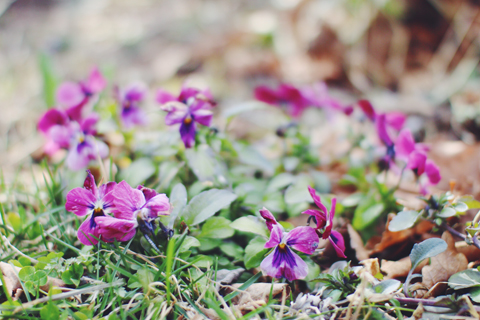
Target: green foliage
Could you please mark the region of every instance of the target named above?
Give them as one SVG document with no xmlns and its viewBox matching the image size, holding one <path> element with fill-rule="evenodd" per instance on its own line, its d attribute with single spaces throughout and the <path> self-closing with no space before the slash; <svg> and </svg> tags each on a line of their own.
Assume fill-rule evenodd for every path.
<svg viewBox="0 0 480 320">
<path fill-rule="evenodd" d="M 356 286 L 360 283 L 360 279 L 354 271 L 350 265 L 350 262 L 347 263 L 341 262 L 334 265 L 333 264 L 328 273 L 322 273 L 315 279 L 313 281 L 321 283 L 321 285 L 325 286 L 328 291 L 325 295 L 336 297 L 335 301 L 343 298 L 352 293 L 356 290 Z"/>
<path fill-rule="evenodd" d="M 245 249 L 245 253 L 244 262 L 247 269 L 258 267 L 263 259 L 268 250 L 264 248 L 265 243 L 266 243 L 265 239 L 260 237 L 256 237 L 251 240 Z"/>
<path fill-rule="evenodd" d="M 212 190 L 205 191 L 194 197 L 193 197 L 180 215 L 184 220 L 187 225 L 194 226 L 208 219 L 221 209 L 230 205 L 237 197 L 235 194 L 227 190 L 211 189 Z"/>
</svg>

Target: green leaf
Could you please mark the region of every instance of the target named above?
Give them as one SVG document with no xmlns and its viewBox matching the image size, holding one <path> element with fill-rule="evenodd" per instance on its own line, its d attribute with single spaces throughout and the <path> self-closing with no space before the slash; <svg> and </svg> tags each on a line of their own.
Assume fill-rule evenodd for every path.
<svg viewBox="0 0 480 320">
<path fill-rule="evenodd" d="M 365 194 L 358 192 L 356 193 L 354 193 L 348 196 L 342 201 L 342 205 L 345 207 L 353 207 L 358 205 L 365 195 Z"/>
<path fill-rule="evenodd" d="M 315 188 L 320 193 L 327 193 L 331 192 L 331 184 L 330 179 L 324 172 L 312 170 L 310 173 L 311 177 L 312 177 L 314 182 Z"/>
<path fill-rule="evenodd" d="M 383 203 L 378 203 L 366 208 L 361 206 L 360 206 L 355 210 L 352 225 L 357 230 L 362 230 L 366 228 L 375 222 L 379 218 L 382 213 L 384 209 Z"/>
<path fill-rule="evenodd" d="M 295 176 L 289 173 L 281 173 L 272 178 L 268 184 L 266 191 L 269 192 L 280 190 L 286 187 L 295 182 Z"/>
<path fill-rule="evenodd" d="M 223 217 L 210 217 L 205 223 L 202 227 L 202 231 L 199 236 L 205 238 L 214 238 L 221 239 L 231 237 L 234 233 L 234 229 L 230 227 L 231 221 Z"/>
<path fill-rule="evenodd" d="M 447 243 L 443 239 L 437 238 L 431 238 L 419 243 L 414 245 L 412 250 L 410 254 L 410 258 L 412 263 L 412 271 L 417 267 L 419 263 L 425 259 L 430 258 L 439 254 L 443 252 L 447 249 Z"/>
<path fill-rule="evenodd" d="M 192 198 L 190 202 L 182 213 L 181 216 L 185 218 L 186 223 L 191 226 L 196 225 L 204 221 L 215 214 L 218 211 L 230 205 L 238 196 L 228 190 L 212 189 L 211 190 L 205 191 Z"/>
<path fill-rule="evenodd" d="M 199 248 L 202 251 L 209 251 L 215 248 L 220 246 L 223 242 L 223 241 L 219 239 L 207 238 L 201 238 L 199 240 L 201 244 Z"/>
<path fill-rule="evenodd" d="M 45 271 L 39 270 L 38 272 L 37 270 L 31 278 L 31 281 L 35 283 L 35 284 L 39 286 L 43 286 L 46 285 L 48 279 Z"/>
<path fill-rule="evenodd" d="M 220 249 L 224 254 L 237 260 L 241 260 L 243 257 L 244 253 L 244 249 L 240 246 L 237 244 L 233 242 L 225 242 L 220 245 Z"/>
<path fill-rule="evenodd" d="M 448 285 L 455 290 L 459 290 L 472 287 L 480 286 L 480 272 L 476 269 L 468 269 L 459 272 L 451 276 L 448 280 Z"/>
<path fill-rule="evenodd" d="M 468 294 L 474 302 L 480 303 L 480 287 L 473 287 Z"/>
<path fill-rule="evenodd" d="M 186 189 L 184 185 L 180 183 L 177 183 L 173 188 L 170 194 L 170 202 L 173 208 L 171 214 L 167 217 L 169 217 L 168 227 L 171 228 L 174 226 L 175 221 L 177 217 L 184 208 L 186 206 L 187 200 L 187 193 Z"/>
<path fill-rule="evenodd" d="M 258 217 L 254 216 L 245 216 L 237 219 L 230 224 L 230 228 L 231 227 L 237 230 L 245 232 L 250 232 L 258 235 L 267 237 L 268 235 L 268 230 L 264 222 L 259 219 Z"/>
<path fill-rule="evenodd" d="M 460 201 L 456 201 L 458 202 L 452 204 L 452 206 L 455 210 L 457 212 L 462 213 L 468 210 L 470 210 L 469 209 L 468 205 Z"/>
<path fill-rule="evenodd" d="M 19 214 L 13 212 L 9 212 L 7 215 L 6 219 L 8 223 L 9 224 L 13 227 L 14 231 L 19 232 L 22 230 L 22 224 L 23 224 L 22 220 L 19 215 Z"/>
<path fill-rule="evenodd" d="M 179 251 L 180 253 L 188 251 L 191 247 L 199 247 L 200 245 L 200 241 L 194 237 L 190 236 L 186 236 L 179 249 Z M 174 235 L 173 239 L 177 239 L 181 236 L 179 235 Z"/>
<path fill-rule="evenodd" d="M 40 315 L 42 320 L 58 320 L 60 315 L 60 312 L 58 307 L 54 304 L 50 302 L 46 305 L 42 307 L 40 311 Z"/>
<path fill-rule="evenodd" d="M 173 178 L 177 175 L 178 171 L 184 166 L 184 162 L 181 163 L 169 161 L 163 161 L 159 167 L 159 179 L 161 183 L 157 189 L 162 190 L 168 187 Z"/>
<path fill-rule="evenodd" d="M 444 207 L 441 212 L 440 212 L 435 216 L 442 218 L 446 218 L 450 217 L 455 216 L 457 212 L 451 207 Z"/>
<path fill-rule="evenodd" d="M 480 202 L 474 199 L 474 197 L 470 195 L 467 195 L 462 197 L 457 201 L 465 203 L 468 207 L 468 209 L 480 209 Z"/>
<path fill-rule="evenodd" d="M 296 180 L 294 184 L 290 185 L 285 192 L 285 203 L 289 205 L 294 204 L 305 202 L 313 202 L 313 201 L 308 190 L 308 186 L 312 185 L 312 179 L 305 175 L 299 175 Z"/>
<path fill-rule="evenodd" d="M 407 229 L 413 226 L 421 213 L 418 212 L 414 210 L 410 210 L 406 211 L 402 211 L 398 212 L 396 216 L 390 221 L 388 228 L 389 231 L 394 232 L 395 232 Z"/>
<path fill-rule="evenodd" d="M 266 241 L 263 237 L 257 237 L 252 239 L 249 243 L 245 249 L 245 254 L 244 261 L 246 269 L 254 268 L 259 266 L 264 257 L 268 250 L 264 248 Z"/>
<path fill-rule="evenodd" d="M 215 175 L 219 169 L 219 165 L 214 156 L 213 152 L 209 146 L 205 144 L 201 144 L 195 148 L 192 148 L 185 150 L 185 155 L 187 159 L 187 164 L 198 178 L 201 181 L 209 180 L 213 180 Z"/>
<path fill-rule="evenodd" d="M 33 266 L 28 266 L 24 267 L 20 270 L 18 275 L 19 275 L 20 280 L 24 281 L 24 282 L 32 280 L 33 276 L 34 275 L 36 270 L 35 269 Z"/>
<path fill-rule="evenodd" d="M 235 146 L 239 157 L 239 161 L 245 164 L 250 165 L 254 167 L 262 170 L 268 175 L 273 175 L 275 169 L 273 165 L 270 160 L 266 159 L 259 151 L 252 146 L 248 145 L 243 145 L 237 144 Z"/>
<path fill-rule="evenodd" d="M 401 285 L 402 284 L 399 280 L 393 279 L 388 279 L 383 281 L 382 281 L 374 286 L 373 288 L 376 294 L 377 293 L 386 294 L 390 294 L 397 290 Z"/>
<path fill-rule="evenodd" d="M 155 173 L 156 168 L 152 160 L 148 158 L 140 158 L 132 162 L 130 166 L 125 169 L 121 171 L 120 176 L 121 180 L 125 180 L 132 186 L 136 186 L 141 184 Z"/>
</svg>

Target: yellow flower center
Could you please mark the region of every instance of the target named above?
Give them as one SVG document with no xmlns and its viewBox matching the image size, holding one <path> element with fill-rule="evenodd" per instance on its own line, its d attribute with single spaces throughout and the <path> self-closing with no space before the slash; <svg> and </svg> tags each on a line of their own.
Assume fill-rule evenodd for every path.
<svg viewBox="0 0 480 320">
<path fill-rule="evenodd" d="M 184 124 L 188 125 L 189 124 L 193 121 L 192 120 L 191 116 L 188 116 L 183 120 Z"/>
<path fill-rule="evenodd" d="M 286 244 L 285 243 L 281 243 L 278 245 L 281 250 L 284 250 L 286 246 Z"/>
</svg>

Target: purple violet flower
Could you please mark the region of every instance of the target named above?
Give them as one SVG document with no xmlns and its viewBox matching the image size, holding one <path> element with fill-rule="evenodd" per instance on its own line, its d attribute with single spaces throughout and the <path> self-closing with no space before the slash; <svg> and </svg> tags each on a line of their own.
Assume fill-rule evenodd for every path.
<svg viewBox="0 0 480 320">
<path fill-rule="evenodd" d="M 86 81 L 82 81 L 78 83 L 72 82 L 65 82 L 58 87 L 56 94 L 57 101 L 62 107 L 66 108 L 66 113 L 71 120 L 80 121 L 84 114 L 84 108 L 94 95 L 102 91 L 106 85 L 106 81 L 102 74 L 99 72 L 98 68 L 94 68 Z"/>
<path fill-rule="evenodd" d="M 263 271 L 268 275 L 275 278 L 280 278 L 284 277 L 289 281 L 306 278 L 308 271 L 308 266 L 292 249 L 308 254 L 313 254 L 315 250 L 318 246 L 319 240 L 318 236 L 313 228 L 307 226 L 301 227 L 297 227 L 287 233 L 267 209 L 263 208 L 260 212 L 261 216 L 266 219 L 267 228 L 271 231 L 270 237 L 264 248 L 275 248 L 262 262 L 260 266 Z"/>
<path fill-rule="evenodd" d="M 306 108 L 312 105 L 312 103 L 309 98 L 306 97 L 302 91 L 293 86 L 289 84 L 281 84 L 276 90 L 265 86 L 259 86 L 255 88 L 254 93 L 255 98 L 260 101 L 264 102 L 268 104 L 280 107 L 285 108 L 287 113 L 294 118 L 299 118 Z"/>
<path fill-rule="evenodd" d="M 211 95 L 208 90 L 201 91 L 197 89 L 183 86 L 178 98 L 165 91 L 161 90 L 157 91 L 157 100 L 161 105 L 161 109 L 168 112 L 165 120 L 167 125 L 180 124 L 180 134 L 186 148 L 190 148 L 195 144 L 196 128 L 196 123 L 206 126 L 210 126 L 213 114 L 211 110 L 214 104 Z"/>
<path fill-rule="evenodd" d="M 107 238 L 114 238 L 120 241 L 128 241 L 135 235 L 137 226 L 141 228 L 143 232 L 147 231 L 152 232 L 151 222 L 161 215 L 170 215 L 170 205 L 168 197 L 164 194 L 157 194 L 154 190 L 140 186 L 135 189 L 130 186 L 127 182 L 123 181 L 117 185 L 112 194 L 114 198 L 115 207 L 113 211 L 114 217 L 101 217 L 96 220 L 101 234 Z"/>
<path fill-rule="evenodd" d="M 98 116 L 95 114 L 91 114 L 89 118 L 83 119 L 80 123 L 72 121 L 69 126 L 71 131 L 69 151 L 66 160 L 67 166 L 72 170 L 79 170 L 86 167 L 91 160 L 97 159 L 97 157 L 104 158 L 108 156 L 109 150 L 108 146 L 102 141 L 95 138 L 96 131 L 94 130 L 94 126 L 98 120 Z"/>
<path fill-rule="evenodd" d="M 136 125 L 145 125 L 147 122 L 147 118 L 145 113 L 139 106 L 140 103 L 144 98 L 146 91 L 146 87 L 142 84 L 134 84 L 127 87 L 124 91 L 120 91 L 118 87 L 114 89 L 119 103 L 121 107 L 121 112 L 120 117 L 122 124 L 126 129 L 130 129 Z"/>
<path fill-rule="evenodd" d="M 95 160 L 97 157 L 104 158 L 108 155 L 109 151 L 108 146 L 103 142 L 95 138 L 96 133 L 95 126 L 98 120 L 98 115 L 94 113 L 83 119 L 79 119 L 79 122 L 70 120 L 66 111 L 59 109 L 50 109 L 41 117 L 38 124 L 38 129 L 47 137 L 47 142 L 44 148 L 45 152 L 50 156 L 60 149 L 69 149 L 66 161 L 68 167 L 72 170 L 79 170 L 86 167 L 91 160 Z"/>
<path fill-rule="evenodd" d="M 98 227 L 97 219 L 108 216 L 105 214 L 111 213 L 114 206 L 114 199 L 112 195 L 112 192 L 116 185 L 116 182 L 109 182 L 98 187 L 96 186 L 94 177 L 88 169 L 87 171 L 87 176 L 84 182 L 84 187 L 82 188 L 78 187 L 71 190 L 67 194 L 65 207 L 67 211 L 72 212 L 78 216 L 87 216 L 87 217 L 78 229 L 77 236 L 81 243 L 85 245 L 96 245 L 98 242 L 92 235 L 99 239 L 101 235 L 103 241 L 111 241 L 111 239 L 103 237 Z"/>
<path fill-rule="evenodd" d="M 333 218 L 335 214 L 336 198 L 333 198 L 330 213 L 327 209 L 325 205 L 321 202 L 321 198 L 316 194 L 315 189 L 309 186 L 308 189 L 312 198 L 317 207 L 321 210 L 309 209 L 301 213 L 308 214 L 315 217 L 317 224 L 316 228 L 322 235 L 322 239 L 328 239 L 333 246 L 336 252 L 338 257 L 346 258 L 344 253 L 345 249 L 345 244 L 344 239 L 341 233 L 332 229 L 333 225 Z"/>
</svg>

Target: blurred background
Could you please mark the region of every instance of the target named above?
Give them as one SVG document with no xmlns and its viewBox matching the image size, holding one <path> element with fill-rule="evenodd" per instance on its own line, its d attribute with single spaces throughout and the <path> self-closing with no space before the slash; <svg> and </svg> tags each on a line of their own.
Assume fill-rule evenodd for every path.
<svg viewBox="0 0 480 320">
<path fill-rule="evenodd" d="M 0 0 L 0 164 L 6 173 L 43 146 L 43 138 L 35 131 L 38 118 L 48 107 L 49 97 L 44 97 L 44 85 L 85 78 L 93 66 L 99 66 L 106 76 L 122 86 L 138 80 L 146 82 L 152 93 L 146 108 L 156 109 L 153 93 L 160 86 L 176 88 L 185 79 L 210 86 L 223 107 L 252 99 L 253 88 L 259 84 L 275 84 L 282 81 L 300 85 L 326 80 L 334 95 L 349 104 L 360 98 L 368 98 L 378 110 L 401 110 L 413 116 L 410 122 L 421 135 L 428 131 L 434 159 L 441 165 L 445 188 L 450 178 L 455 178 L 468 193 L 480 193 L 479 150 L 475 142 L 480 138 L 480 98 L 479 53 L 480 2 L 463 0 L 142 0 Z"/>
</svg>

